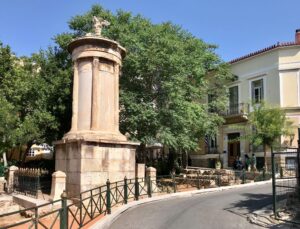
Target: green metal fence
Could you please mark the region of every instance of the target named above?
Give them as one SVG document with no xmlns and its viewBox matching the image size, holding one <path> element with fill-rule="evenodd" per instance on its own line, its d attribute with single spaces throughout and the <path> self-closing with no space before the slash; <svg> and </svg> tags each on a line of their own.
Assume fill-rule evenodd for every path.
<svg viewBox="0 0 300 229">
<path fill-rule="evenodd" d="M 287 149 L 286 151 L 278 152 L 271 152 L 272 170 L 272 179 L 273 201 L 273 210 L 275 218 L 281 220 L 288 221 L 293 223 L 300 224 L 300 198 L 299 187 L 300 183 L 299 168 L 300 170 L 299 161 L 300 163 L 299 154 L 300 156 L 299 149 Z"/>
<path fill-rule="evenodd" d="M 177 176 L 173 175 L 165 176 L 128 179 L 125 177 L 123 181 L 113 182 L 107 181 L 106 185 L 82 192 L 78 198 L 73 198 L 69 201 L 64 192 L 61 200 L 54 201 L 50 203 L 31 208 L 28 208 L 23 210 L 0 215 L 0 228 L 17 228 L 22 225 L 22 228 L 57 228 L 66 229 L 81 228 L 88 225 L 93 220 L 107 214 L 111 214 L 112 208 L 121 205 L 126 204 L 130 201 L 136 201 L 142 198 L 151 198 L 154 194 L 165 193 L 172 193 L 205 188 L 223 186 L 234 184 L 246 183 L 250 180 L 258 181 L 269 178 L 265 173 L 254 172 L 236 171 L 228 175 L 223 173 L 205 174 L 187 174 L 187 176 Z M 14 224 L 9 218 L 15 219 L 19 217 L 21 219 Z M 21 215 L 28 215 L 29 214 L 30 218 L 22 218 Z M 6 219 L 9 222 L 5 223 Z"/>
</svg>

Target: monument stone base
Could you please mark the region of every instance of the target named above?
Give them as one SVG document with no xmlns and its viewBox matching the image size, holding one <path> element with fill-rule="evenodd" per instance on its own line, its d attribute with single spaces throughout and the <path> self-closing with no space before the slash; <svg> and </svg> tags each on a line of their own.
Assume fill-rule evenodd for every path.
<svg viewBox="0 0 300 229">
<path fill-rule="evenodd" d="M 135 156 L 137 143 L 125 142 L 104 142 L 100 140 L 96 141 L 84 140 L 63 140 L 55 143 L 56 154 L 55 161 L 55 171 L 62 171 L 66 173 L 66 190 L 69 197 L 77 197 L 82 192 L 106 184 L 107 178 L 112 182 L 118 181 L 124 179 L 124 175 L 128 178 L 135 178 Z"/>
</svg>

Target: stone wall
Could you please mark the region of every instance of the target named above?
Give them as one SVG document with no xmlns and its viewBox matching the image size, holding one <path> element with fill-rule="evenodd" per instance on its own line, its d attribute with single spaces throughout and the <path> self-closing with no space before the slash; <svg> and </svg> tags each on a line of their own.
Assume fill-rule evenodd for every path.
<svg viewBox="0 0 300 229">
<path fill-rule="evenodd" d="M 0 177 L 0 194 L 4 193 L 5 190 L 4 190 L 6 182 L 4 178 L 5 177 Z"/>
<path fill-rule="evenodd" d="M 192 159 L 192 161 L 191 165 L 195 167 L 202 167 L 209 168 L 210 166 L 210 159 Z"/>
<path fill-rule="evenodd" d="M 136 147 L 129 144 L 109 144 L 97 142 L 78 141 L 76 142 L 71 142 L 56 145 L 56 171 L 59 170 L 65 172 L 67 176 L 66 181 L 66 189 L 69 196 L 78 196 L 80 192 L 82 192 L 105 184 L 108 178 L 112 182 L 124 179 L 124 175 L 128 178 L 135 178 L 135 153 Z"/>
</svg>

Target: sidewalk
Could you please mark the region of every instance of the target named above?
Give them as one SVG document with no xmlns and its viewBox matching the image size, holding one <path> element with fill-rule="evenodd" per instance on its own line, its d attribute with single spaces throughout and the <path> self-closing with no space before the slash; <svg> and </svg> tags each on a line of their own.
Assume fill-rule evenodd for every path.
<svg viewBox="0 0 300 229">
<path fill-rule="evenodd" d="M 280 218 L 281 216 L 282 220 L 276 220 L 274 216 L 273 210 L 273 206 L 271 205 L 267 205 L 269 206 L 265 206 L 263 209 L 256 211 L 252 212 L 254 213 L 249 214 L 247 219 L 250 223 L 255 224 L 262 227 L 269 228 L 288 228 L 286 229 L 293 228 L 299 228 L 300 226 L 292 223 L 283 221 L 284 220 L 288 220 L 290 219 L 286 216 L 288 215 L 280 214 Z"/>
</svg>

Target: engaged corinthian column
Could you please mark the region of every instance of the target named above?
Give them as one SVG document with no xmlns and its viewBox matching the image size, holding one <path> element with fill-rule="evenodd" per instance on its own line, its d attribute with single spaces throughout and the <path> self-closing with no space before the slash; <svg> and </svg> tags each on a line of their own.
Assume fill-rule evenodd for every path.
<svg viewBox="0 0 300 229">
<path fill-rule="evenodd" d="M 92 120 L 91 129 L 94 130 L 98 130 L 99 128 L 99 114 L 100 104 L 99 83 L 99 58 L 95 57 L 94 57 L 93 61 L 92 78 Z"/>
<path fill-rule="evenodd" d="M 110 141 L 127 141 L 126 137 L 119 132 L 119 70 L 122 65 L 122 59 L 125 55 L 125 49 L 116 42 L 105 38 L 98 34 L 93 35 L 89 35 L 73 40 L 69 46 L 69 50 L 72 54 L 72 58 L 74 63 L 73 102 L 72 121 L 72 126 L 70 132 L 65 135 L 64 139 L 68 140 L 75 139 L 97 140 Z M 108 25 L 102 20 L 94 20 L 97 26 Z"/>
<path fill-rule="evenodd" d="M 73 132 L 77 131 L 77 127 L 78 109 L 78 65 L 76 60 L 73 65 L 74 70 L 73 87 L 73 94 L 72 111 L 72 123 L 71 132 Z"/>
</svg>

